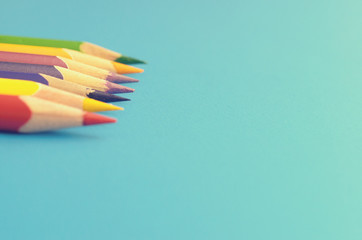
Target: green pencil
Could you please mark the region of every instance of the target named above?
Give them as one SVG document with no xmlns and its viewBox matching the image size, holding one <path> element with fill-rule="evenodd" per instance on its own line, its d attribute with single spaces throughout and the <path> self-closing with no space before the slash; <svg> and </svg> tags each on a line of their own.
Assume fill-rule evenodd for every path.
<svg viewBox="0 0 362 240">
<path fill-rule="evenodd" d="M 129 57 L 123 55 L 119 53 L 113 51 L 91 43 L 79 41 L 57 40 L 50 39 L 36 38 L 26 37 L 12 36 L 0 35 L 0 43 L 17 44 L 37 46 L 53 47 L 58 48 L 65 48 L 82 52 L 91 55 L 99 57 L 116 62 L 128 64 L 145 63 L 144 61 Z"/>
</svg>

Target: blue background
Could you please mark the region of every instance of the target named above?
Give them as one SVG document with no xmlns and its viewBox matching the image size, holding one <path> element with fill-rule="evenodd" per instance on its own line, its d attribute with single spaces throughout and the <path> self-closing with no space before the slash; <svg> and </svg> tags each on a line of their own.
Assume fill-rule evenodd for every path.
<svg viewBox="0 0 362 240">
<path fill-rule="evenodd" d="M 0 134 L 0 239 L 148 239 L 164 240 L 177 239 L 262 239 L 293 240 L 304 239 L 362 239 L 362 201 L 362 32 L 361 1 L 354 0 L 256 1 L 236 0 L 214 1 L 191 0 L 175 1 L 156 0 L 150 1 L 64 1 L 52 2 L 45 1 L 2 1 L 0 24 L 2 34 L 81 40 L 86 40 L 148 61 L 144 74 L 136 75 L 141 81 L 133 85 L 137 91 L 130 95 L 132 102 L 121 104 L 127 110 L 106 114 L 118 118 L 118 124 L 64 130 L 52 133 L 29 135 Z"/>
</svg>

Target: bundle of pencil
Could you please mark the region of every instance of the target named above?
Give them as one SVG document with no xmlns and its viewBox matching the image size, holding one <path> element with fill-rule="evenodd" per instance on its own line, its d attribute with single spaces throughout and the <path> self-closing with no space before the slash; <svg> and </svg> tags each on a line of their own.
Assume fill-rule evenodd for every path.
<svg viewBox="0 0 362 240">
<path fill-rule="evenodd" d="M 47 131 L 71 127 L 110 123 L 115 123 L 116 119 L 101 115 L 93 112 L 123 110 L 123 108 L 108 103 L 112 102 L 129 101 L 130 99 L 114 94 L 123 93 L 132 93 L 134 89 L 126 86 L 118 85 L 137 82 L 139 80 L 122 74 L 140 73 L 144 70 L 126 64 L 146 63 L 135 58 L 129 57 L 88 42 L 46 39 L 0 35 L 0 131 L 27 133 Z"/>
</svg>

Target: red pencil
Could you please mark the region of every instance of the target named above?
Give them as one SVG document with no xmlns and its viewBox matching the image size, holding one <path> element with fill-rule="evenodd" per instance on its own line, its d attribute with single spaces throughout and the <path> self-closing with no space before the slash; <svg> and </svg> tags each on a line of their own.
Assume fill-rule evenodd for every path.
<svg viewBox="0 0 362 240">
<path fill-rule="evenodd" d="M 55 103 L 29 96 L 20 96 L 0 95 L 0 130 L 5 131 L 25 133 L 47 131 L 70 127 L 90 125 L 98 124 L 113 123 L 117 121 L 115 119 L 93 113 L 85 112 L 81 110 L 67 106 Z"/>
</svg>

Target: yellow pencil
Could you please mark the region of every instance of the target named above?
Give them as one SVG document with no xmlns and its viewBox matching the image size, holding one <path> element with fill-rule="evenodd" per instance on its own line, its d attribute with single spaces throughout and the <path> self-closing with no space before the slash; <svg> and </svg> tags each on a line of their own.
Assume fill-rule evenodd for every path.
<svg viewBox="0 0 362 240">
<path fill-rule="evenodd" d="M 80 109 L 86 111 L 91 112 L 108 111 L 119 110 L 123 110 L 123 108 L 116 106 L 92 99 L 88 98 L 82 97 L 78 95 L 47 86 L 39 83 L 23 80 L 0 78 L 0 95 L 13 95 L 20 96 L 22 95 L 31 96 L 61 104 Z"/>
</svg>

